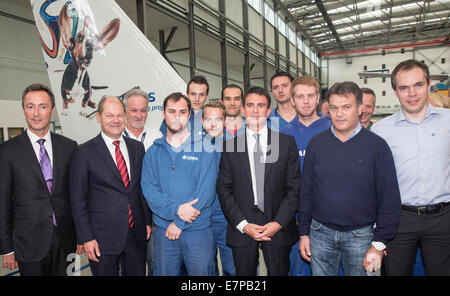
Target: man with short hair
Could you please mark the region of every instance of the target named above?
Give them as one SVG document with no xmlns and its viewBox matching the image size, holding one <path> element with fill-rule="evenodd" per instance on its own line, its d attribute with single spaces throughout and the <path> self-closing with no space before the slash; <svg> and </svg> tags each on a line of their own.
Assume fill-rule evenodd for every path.
<svg viewBox="0 0 450 296">
<path fill-rule="evenodd" d="M 191 78 L 187 85 L 186 95 L 189 99 L 191 103 L 190 118 L 189 123 L 187 127 L 192 134 L 196 141 L 200 143 L 200 141 L 204 134 L 203 131 L 201 119 L 202 119 L 202 108 L 205 103 L 208 99 L 209 93 L 209 85 L 205 77 L 198 75 Z M 167 131 L 166 130 L 166 123 L 164 119 L 160 127 L 160 131 L 165 135 Z"/>
<path fill-rule="evenodd" d="M 361 127 L 359 117 L 362 107 L 362 92 L 354 82 L 335 83 L 326 93 L 330 106 L 331 128 L 313 137 L 309 142 L 304 163 L 298 211 L 301 255 L 305 260 L 310 261 L 313 275 L 337 276 L 342 262 L 344 275 L 362 276 L 381 267 L 385 243 L 394 236 L 400 209 L 400 197 L 392 154 L 386 142 L 381 138 Z"/>
<path fill-rule="evenodd" d="M 139 88 L 133 89 L 125 93 L 123 101 L 125 105 L 126 109 L 126 124 L 123 135 L 139 141 L 143 143 L 145 150 L 146 150 L 152 145 L 153 141 L 157 138 L 162 137 L 162 133 L 158 131 L 155 133 L 145 128 L 145 126 L 148 114 L 148 106 L 149 98 L 147 94 L 143 91 Z"/>
<path fill-rule="evenodd" d="M 310 76 L 304 76 L 295 78 L 291 86 L 291 101 L 297 113 L 297 117 L 279 131 L 279 132 L 294 136 L 297 146 L 300 158 L 300 168 L 302 169 L 307 146 L 311 138 L 323 131 L 330 128 L 331 122 L 329 117 L 316 112 L 316 108 L 320 99 L 320 86 L 316 79 Z M 304 276 L 311 275 L 310 264 L 302 259 L 299 252 L 299 244 L 297 243 L 292 248 L 290 255 L 290 275 Z"/>
<path fill-rule="evenodd" d="M 22 96 L 22 107 L 28 127 L 26 131 L 0 145 L 0 254 L 3 258 L 3 267 L 14 271 L 18 266 L 21 276 L 49 276 L 54 275 L 63 276 L 75 270 L 66 270 L 68 265 L 67 255 L 75 252 L 77 248 L 75 232 L 70 205 L 69 178 L 69 170 L 72 154 L 78 143 L 50 131 L 50 120 L 55 111 L 55 98 L 50 88 L 41 84 L 32 84 L 25 89 Z"/>
<path fill-rule="evenodd" d="M 225 122 L 226 118 L 225 114 L 226 110 L 223 104 L 219 101 L 214 101 L 204 104 L 202 118 L 203 127 L 206 133 L 205 137 L 203 139 L 205 150 L 209 152 L 210 151 L 217 154 L 215 166 L 216 170 L 216 177 L 218 173 L 220 158 L 222 150 L 224 133 Z M 219 249 L 221 265 L 222 267 L 222 275 L 227 276 L 235 276 L 235 270 L 231 248 L 226 243 L 226 230 L 228 224 L 220 205 L 217 194 L 212 205 L 211 224 L 213 232 L 216 254 L 214 257 L 215 267 L 215 275 L 219 275 L 217 260 L 217 248 Z"/>
<path fill-rule="evenodd" d="M 242 133 L 245 129 L 244 120 L 241 115 L 242 97 L 243 93 L 242 88 L 234 84 L 230 84 L 223 88 L 221 94 L 221 101 L 224 105 L 226 117 L 225 124 L 225 139 L 229 139 L 238 135 Z"/>
<path fill-rule="evenodd" d="M 143 164 L 141 185 L 146 199 L 154 214 L 155 265 L 158 275 L 167 276 L 180 276 L 183 263 L 188 276 L 206 276 L 214 274 L 214 243 L 210 220 L 215 191 L 216 171 L 216 154 L 204 151 L 202 144 L 196 145 L 196 138 L 191 136 L 191 131 L 187 128 L 191 112 L 191 101 L 181 93 L 173 93 L 165 98 L 163 105 L 163 115 L 167 129 L 167 134 L 162 138 L 155 140 L 145 155 Z M 197 150 L 198 145 L 203 149 Z"/>
<path fill-rule="evenodd" d="M 224 149 L 221 156 L 219 175 L 217 179 L 217 190 L 223 211 L 228 221 L 227 236 L 227 242 L 232 248 L 234 261 L 237 275 L 255 276 L 257 272 L 259 250 L 261 246 L 269 276 L 274 275 L 288 275 L 289 269 L 289 252 L 292 246 L 298 239 L 295 218 L 296 206 L 298 202 L 298 188 L 300 180 L 300 171 L 298 154 L 293 137 L 270 130 L 267 126 L 267 118 L 270 113 L 270 97 L 266 90 L 259 87 L 254 87 L 246 91 L 241 110 L 246 120 L 246 131 L 240 135 L 224 143 Z"/>
<path fill-rule="evenodd" d="M 70 173 L 71 204 L 78 241 L 83 244 L 85 252 L 89 260 L 93 276 L 110 276 L 119 274 L 120 268 L 122 275 L 145 275 L 146 245 L 151 233 L 151 213 L 143 197 L 140 185 L 142 161 L 145 151 L 142 143 L 122 135 L 125 125 L 125 106 L 119 98 L 112 96 L 106 96 L 99 101 L 96 118 L 101 127 L 101 134 L 79 146 L 73 155 Z"/>
<path fill-rule="evenodd" d="M 289 123 L 295 118 L 297 114 L 291 103 L 291 84 L 294 79 L 291 74 L 282 71 L 274 74 L 271 79 L 271 85 L 272 93 L 276 101 L 277 105 L 272 111 L 270 115 L 268 123 L 268 127 L 278 132 L 282 128 Z"/>
<path fill-rule="evenodd" d="M 395 94 L 398 98 L 401 106 L 400 110 L 392 115 L 378 122 L 372 127 L 372 131 L 386 140 L 392 150 L 394 156 L 401 195 L 401 211 L 396 235 L 387 245 L 388 255 L 384 262 L 386 275 L 412 275 L 417 249 L 421 248 L 426 275 L 450 275 L 450 157 L 449 153 L 450 141 L 450 110 L 434 107 L 426 101 L 431 85 L 428 67 L 422 62 L 410 59 L 399 63 L 392 72 L 391 83 Z"/>
<path fill-rule="evenodd" d="M 143 143 L 145 151 L 151 146 L 156 138 L 162 137 L 162 133 L 159 131 L 154 132 L 145 128 L 145 126 L 148 114 L 148 106 L 149 98 L 147 94 L 139 88 L 134 88 L 125 93 L 123 97 L 123 101 L 125 106 L 126 125 L 123 134 L 125 136 Z M 147 244 L 146 257 L 148 273 L 146 273 L 150 276 L 154 274 L 154 240 L 152 235 Z"/>
<path fill-rule="evenodd" d="M 375 93 L 372 89 L 368 88 L 361 88 L 362 94 L 363 94 L 362 101 L 363 107 L 362 112 L 360 117 L 360 121 L 361 125 L 369 130 L 370 130 L 373 124 L 374 123 L 370 120 L 374 112 L 375 108 L 375 102 L 376 98 Z"/>
</svg>

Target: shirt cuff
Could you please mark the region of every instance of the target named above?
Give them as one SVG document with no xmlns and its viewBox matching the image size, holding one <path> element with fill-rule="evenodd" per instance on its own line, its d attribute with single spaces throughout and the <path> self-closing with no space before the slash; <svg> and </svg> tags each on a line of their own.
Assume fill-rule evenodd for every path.
<svg viewBox="0 0 450 296">
<path fill-rule="evenodd" d="M 243 228 L 248 224 L 247 220 L 244 220 L 240 222 L 236 227 L 240 232 L 244 234 Z"/>
<path fill-rule="evenodd" d="M 14 251 L 6 254 L 2 254 L 1 256 L 5 256 L 9 255 L 14 254 Z"/>
</svg>

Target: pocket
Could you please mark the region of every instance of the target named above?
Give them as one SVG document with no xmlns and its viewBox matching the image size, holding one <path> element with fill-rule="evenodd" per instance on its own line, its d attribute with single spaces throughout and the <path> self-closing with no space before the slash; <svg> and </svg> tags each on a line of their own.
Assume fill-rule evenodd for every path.
<svg viewBox="0 0 450 296">
<path fill-rule="evenodd" d="M 311 223 L 310 227 L 312 231 L 313 230 L 318 231 L 321 227 L 323 225 L 319 222 L 315 220 L 312 220 Z"/>
<path fill-rule="evenodd" d="M 358 238 L 361 238 L 373 236 L 373 226 L 368 226 L 366 227 L 352 231 L 353 235 Z"/>
</svg>

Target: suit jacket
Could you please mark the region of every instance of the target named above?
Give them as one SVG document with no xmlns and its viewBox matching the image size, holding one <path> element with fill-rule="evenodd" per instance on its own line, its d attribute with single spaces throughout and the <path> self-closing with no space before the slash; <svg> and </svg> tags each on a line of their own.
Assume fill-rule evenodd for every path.
<svg viewBox="0 0 450 296">
<path fill-rule="evenodd" d="M 70 163 L 73 151 L 77 148 L 77 143 L 63 136 L 51 133 L 53 157 L 53 173 L 52 192 L 49 193 L 37 158 L 27 133 L 24 132 L 18 136 L 0 145 L 0 254 L 5 254 L 15 251 L 15 260 L 23 262 L 34 262 L 42 260 L 47 254 L 50 248 L 53 229 L 52 210 L 55 214 L 58 234 L 61 239 L 62 246 L 67 253 L 76 252 L 76 239 L 70 204 L 69 178 Z"/>
<path fill-rule="evenodd" d="M 130 170 L 131 178 L 128 190 L 125 186 L 119 171 L 100 133 L 98 136 L 79 146 L 73 155 L 70 180 L 72 213 L 74 218 L 78 242 L 81 244 L 96 239 L 102 255 L 118 255 L 125 249 L 129 228 L 128 204 L 132 210 L 134 222 L 134 228 L 139 247 L 146 248 L 146 225 L 151 225 L 151 213 L 144 199 L 140 185 L 142 162 L 145 153 L 143 143 L 124 136 L 130 160 Z"/>
<path fill-rule="evenodd" d="M 266 157 L 264 193 L 264 223 L 276 221 L 283 227 L 272 238 L 270 244 L 278 246 L 288 246 L 298 241 L 298 233 L 295 219 L 295 215 L 298 204 L 300 176 L 299 156 L 294 137 L 275 132 L 268 129 L 268 149 Z M 227 236 L 227 244 L 234 246 L 246 246 L 254 240 L 245 233 L 241 233 L 236 227 L 241 221 L 246 220 L 250 223 L 261 224 L 256 222 L 254 200 L 250 167 L 247 148 L 247 138 L 246 132 L 224 143 L 219 169 L 217 184 L 217 190 L 221 206 L 228 221 Z M 268 163 L 271 159 L 276 161 Z"/>
</svg>

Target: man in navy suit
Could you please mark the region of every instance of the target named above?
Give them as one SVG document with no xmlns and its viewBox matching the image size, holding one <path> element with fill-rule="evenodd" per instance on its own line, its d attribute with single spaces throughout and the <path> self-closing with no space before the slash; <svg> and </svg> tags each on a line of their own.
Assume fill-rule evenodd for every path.
<svg viewBox="0 0 450 296">
<path fill-rule="evenodd" d="M 98 105 L 97 120 L 101 125 L 102 132 L 96 137 L 81 145 L 74 153 L 72 160 L 70 181 L 72 210 L 74 219 L 78 242 L 83 244 L 86 255 L 88 257 L 93 275 L 118 275 L 120 266 L 122 275 L 145 275 L 146 241 L 150 238 L 151 213 L 143 197 L 140 185 L 142 161 L 145 151 L 141 142 L 122 136 L 125 124 L 125 108 L 123 102 L 115 96 L 102 98 Z"/>
</svg>

